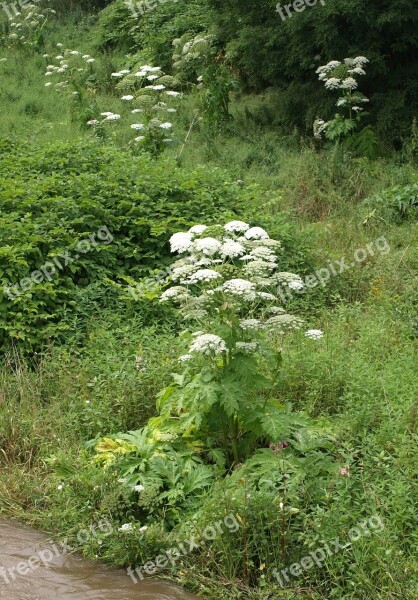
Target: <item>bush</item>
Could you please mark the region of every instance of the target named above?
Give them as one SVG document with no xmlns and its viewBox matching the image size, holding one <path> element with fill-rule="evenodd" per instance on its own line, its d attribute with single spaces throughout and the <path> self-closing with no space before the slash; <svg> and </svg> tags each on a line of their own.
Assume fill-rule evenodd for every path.
<svg viewBox="0 0 418 600">
<path fill-rule="evenodd" d="M 206 3 L 201 0 L 181 0 L 156 3 L 155 7 L 146 11 L 143 15 L 138 13 L 136 17 L 123 0 L 117 0 L 100 13 L 95 42 L 98 47 L 102 49 L 118 48 L 127 49 L 135 47 L 136 51 L 143 51 L 147 59 L 161 66 L 165 71 L 171 67 L 173 50 L 172 41 L 186 33 L 196 34 L 206 30 L 209 25 L 209 10 Z M 134 9 L 139 2 L 133 0 Z"/>
<path fill-rule="evenodd" d="M 0 346 L 14 340 L 26 348 L 38 346 L 47 339 L 61 336 L 70 327 L 62 320 L 75 312 L 80 291 L 96 286 L 90 314 L 117 302 L 116 292 L 110 293 L 107 279 L 120 280 L 127 276 L 138 279 L 146 276 L 166 262 L 169 256 L 167 241 L 173 232 L 200 219 L 210 222 L 240 207 L 244 196 L 236 184 L 228 183 L 223 171 L 198 169 L 193 172 L 180 171 L 171 161 L 154 162 L 146 155 L 135 157 L 88 141 L 48 146 L 43 149 L 2 141 L 0 151 L 0 165 L 4 174 L 0 182 L 0 235 L 2 242 L 0 257 Z M 84 303 L 84 311 L 89 312 L 88 303 Z"/>
<path fill-rule="evenodd" d="M 391 223 L 400 224 L 404 221 L 414 221 L 418 213 L 418 182 L 413 184 L 404 186 L 396 186 L 381 193 L 365 199 L 362 204 L 362 208 L 368 210 L 365 223 L 371 220 L 378 220 Z"/>
</svg>

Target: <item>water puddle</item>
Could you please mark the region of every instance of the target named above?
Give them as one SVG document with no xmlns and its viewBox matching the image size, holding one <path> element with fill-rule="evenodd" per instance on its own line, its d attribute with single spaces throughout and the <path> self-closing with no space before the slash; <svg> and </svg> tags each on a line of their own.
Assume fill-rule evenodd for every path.
<svg viewBox="0 0 418 600">
<path fill-rule="evenodd" d="M 44 564 L 39 559 L 41 551 L 51 547 L 47 536 L 26 526 L 0 518 L 0 600 L 157 600 L 197 600 L 195 596 L 191 595 L 168 583 L 155 580 L 140 581 L 135 584 L 128 576 L 125 571 L 112 569 L 90 560 L 74 555 L 65 555 L 55 556 Z"/>
</svg>

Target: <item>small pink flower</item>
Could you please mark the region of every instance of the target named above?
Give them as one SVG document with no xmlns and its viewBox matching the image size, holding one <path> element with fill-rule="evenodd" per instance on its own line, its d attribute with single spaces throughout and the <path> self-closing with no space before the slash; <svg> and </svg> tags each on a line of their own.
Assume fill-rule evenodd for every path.
<svg viewBox="0 0 418 600">
<path fill-rule="evenodd" d="M 284 448 L 289 446 L 289 443 L 286 441 L 282 442 L 280 442 L 276 444 L 271 443 L 269 444 L 269 448 L 272 450 L 273 454 L 277 455 L 279 452 L 279 450 L 283 450 Z"/>
<path fill-rule="evenodd" d="M 344 466 L 344 467 L 339 470 L 340 475 L 342 476 L 349 477 L 350 475 L 349 471 L 350 467 L 347 465 Z"/>
</svg>

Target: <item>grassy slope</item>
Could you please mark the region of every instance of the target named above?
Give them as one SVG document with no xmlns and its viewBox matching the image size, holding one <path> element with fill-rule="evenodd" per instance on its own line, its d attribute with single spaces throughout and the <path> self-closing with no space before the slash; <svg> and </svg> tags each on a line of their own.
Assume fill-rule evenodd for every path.
<svg viewBox="0 0 418 600">
<path fill-rule="evenodd" d="M 337 525 L 358 515 L 382 514 L 386 527 L 380 545 L 365 543 L 328 565 L 322 580 L 299 597 L 320 598 L 325 577 L 336 598 L 413 598 L 412 563 L 408 541 L 413 525 L 411 487 L 417 403 L 414 398 L 413 261 L 414 228 L 410 224 L 396 225 L 377 221 L 363 228 L 364 211 L 357 208 L 361 199 L 374 192 L 413 180 L 414 167 L 398 163 L 396 157 L 370 163 L 360 160 L 343 162 L 331 153 L 318 154 L 305 145 L 242 119 L 245 104 L 256 111 L 260 99 L 244 97 L 234 107 L 236 118 L 230 134 L 212 138 L 207 144 L 202 133 L 196 130 L 181 158 L 185 169 L 199 163 L 224 166 L 247 184 L 260 184 L 259 205 L 253 212 L 266 211 L 272 220 L 278 210 L 289 209 L 312 250 L 317 269 L 342 256 L 352 257 L 354 251 L 385 234 L 392 251 L 376 257 L 332 280 L 329 286 L 296 303 L 296 309 L 305 312 L 310 326 L 323 328 L 327 335 L 318 347 L 302 338 L 287 348 L 284 398 L 315 416 L 326 414 L 340 434 L 337 442 L 342 462 L 357 463 L 351 479 L 332 492 L 326 510 L 308 523 L 296 544 L 316 543 L 311 528 L 322 527 L 324 537 L 334 538 Z M 104 315 L 91 323 L 90 334 L 83 347 L 52 348 L 35 369 L 8 356 L 0 376 L 0 433 L 1 437 L 0 510 L 62 535 L 94 520 L 94 514 L 107 505 L 116 510 L 118 498 L 115 485 L 100 500 L 94 495 L 88 470 L 64 496 L 56 490 L 60 479 L 46 460 L 52 455 L 66 455 L 70 464 L 77 466 L 85 441 L 98 434 L 139 427 L 154 410 L 154 395 L 168 377 L 175 360 L 172 334 L 135 322 L 125 323 L 116 315 Z M 43 59 L 3 50 L 8 62 L 0 64 L 2 83 L 0 132 L 47 142 L 78 137 L 79 129 L 69 120 L 69 105 L 44 90 Z M 54 29 L 50 39 L 95 55 L 88 41 L 89 28 L 81 23 Z M 111 563 L 123 562 L 123 545 L 117 540 L 102 553 Z M 223 594 L 213 576 L 205 578 L 212 562 L 208 559 L 204 582 L 207 592 L 218 598 Z M 135 369 L 135 354 L 147 355 L 147 371 L 143 375 Z M 189 569 L 187 580 L 192 587 L 198 585 L 200 575 Z M 187 119 L 185 110 L 178 115 L 186 132 Z M 106 111 L 108 99 L 105 95 L 97 100 Z M 98 548 L 86 547 L 86 554 L 97 555 Z M 117 68 L 118 57 L 110 57 Z M 108 486 L 104 478 L 98 485 Z"/>
</svg>

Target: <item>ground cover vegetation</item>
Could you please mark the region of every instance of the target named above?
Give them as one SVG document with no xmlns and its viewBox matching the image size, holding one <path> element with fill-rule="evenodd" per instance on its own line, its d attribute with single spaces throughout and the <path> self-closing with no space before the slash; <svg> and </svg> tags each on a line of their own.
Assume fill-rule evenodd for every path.
<svg viewBox="0 0 418 600">
<path fill-rule="evenodd" d="M 416 426 L 416 236 L 418 135 L 416 121 L 416 12 L 412 3 L 328 0 L 282 20 L 274 2 L 190 1 L 147 3 L 105 2 L 89 3 L 56 1 L 23 6 L 20 15 L 2 13 L 0 48 L 1 99 L 0 138 L 0 511 L 73 542 L 84 554 L 123 567 L 137 567 L 205 532 L 231 514 L 236 526 L 149 574 L 168 577 L 204 597 L 264 600 L 276 598 L 415 598 L 414 509 Z M 112 524 L 111 534 L 80 541 L 78 533 L 105 518 Z"/>
</svg>

